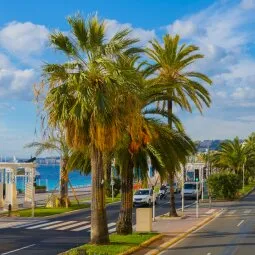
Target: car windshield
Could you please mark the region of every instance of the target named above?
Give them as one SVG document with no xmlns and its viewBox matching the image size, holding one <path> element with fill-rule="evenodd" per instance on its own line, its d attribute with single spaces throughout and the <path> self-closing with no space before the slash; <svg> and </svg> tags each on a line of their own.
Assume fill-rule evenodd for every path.
<svg viewBox="0 0 255 255">
<path fill-rule="evenodd" d="M 196 184 L 184 184 L 184 189 L 196 189 Z"/>
<path fill-rule="evenodd" d="M 135 195 L 149 195 L 149 190 L 139 190 L 137 191 L 136 191 Z"/>
</svg>

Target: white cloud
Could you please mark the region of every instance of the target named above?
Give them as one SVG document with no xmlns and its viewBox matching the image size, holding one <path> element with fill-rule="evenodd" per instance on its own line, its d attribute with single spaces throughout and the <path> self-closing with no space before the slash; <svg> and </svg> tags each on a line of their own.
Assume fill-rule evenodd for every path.
<svg viewBox="0 0 255 255">
<path fill-rule="evenodd" d="M 48 37 L 49 30 L 45 26 L 41 25 L 37 25 L 30 22 L 21 23 L 14 21 L 4 26 L 0 31 L 0 45 L 5 49 L 12 54 L 16 56 L 28 56 L 28 55 L 41 53 L 44 50 Z"/>
<path fill-rule="evenodd" d="M 32 69 L 26 69 L 22 70 L 14 69 L 1 69 L 0 72 L 0 98 L 4 99 L 11 98 L 19 99 L 24 100 L 30 100 L 32 97 L 33 93 L 32 89 L 33 85 L 37 78 L 37 76 L 34 70 Z"/>
<path fill-rule="evenodd" d="M 123 29 L 127 28 L 132 30 L 131 35 L 131 37 L 140 39 L 140 43 L 143 45 L 147 44 L 149 40 L 150 40 L 156 37 L 155 30 L 147 30 L 140 28 L 135 28 L 129 23 L 120 23 L 116 20 L 105 19 L 106 25 L 106 27 L 107 37 L 110 38 L 117 32 Z"/>
<path fill-rule="evenodd" d="M 255 0 L 242 0 L 241 3 L 241 7 L 245 9 L 251 9 L 255 8 Z"/>
<path fill-rule="evenodd" d="M 197 117 L 190 118 L 184 122 L 184 123 L 187 128 L 187 132 L 192 138 L 196 140 L 213 139 L 232 139 L 237 136 L 240 136 L 240 138 L 244 138 L 254 131 L 255 123 L 255 119 L 248 122 L 244 122 L 243 120 L 237 121 L 229 121 L 224 119 L 212 118 L 200 116 L 195 116 Z"/>
<path fill-rule="evenodd" d="M 0 54 L 0 99 L 12 99 L 31 100 L 33 95 L 33 91 L 32 89 L 33 85 L 38 79 L 38 73 L 32 68 L 23 69 L 19 69 L 12 65 L 7 56 Z"/>
<path fill-rule="evenodd" d="M 212 5 L 208 8 L 188 17 L 174 21 L 173 23 L 165 27 L 168 32 L 173 34 L 178 33 L 187 41 L 198 45 L 205 58 L 197 62 L 192 69 L 196 69 L 206 73 L 212 78 L 214 85 L 211 90 L 212 94 L 213 106 L 216 105 L 217 109 L 220 107 L 236 107 L 237 105 L 241 107 L 253 107 L 254 94 L 255 88 L 255 59 L 249 51 L 250 45 L 253 45 L 255 40 L 255 34 L 253 30 L 255 22 L 254 11 L 251 10 L 255 1 L 244 0 L 238 3 L 234 1 L 219 1 Z"/>
<path fill-rule="evenodd" d="M 197 27 L 193 22 L 192 20 L 177 20 L 172 24 L 168 25 L 166 28 L 168 33 L 171 34 L 178 34 L 183 38 L 187 38 L 193 35 L 197 32 Z"/>
</svg>

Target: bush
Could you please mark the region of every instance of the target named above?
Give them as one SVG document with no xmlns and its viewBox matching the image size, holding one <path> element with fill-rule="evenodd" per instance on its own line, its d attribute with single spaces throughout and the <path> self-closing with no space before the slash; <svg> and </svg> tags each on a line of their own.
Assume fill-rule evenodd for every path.
<svg viewBox="0 0 255 255">
<path fill-rule="evenodd" d="M 238 189 L 242 188 L 241 187 L 241 180 L 239 176 L 235 174 L 229 173 L 218 173 L 211 175 L 208 179 L 208 185 L 211 195 L 212 196 L 218 199 L 233 199 L 237 197 Z"/>
<path fill-rule="evenodd" d="M 46 189 L 46 186 L 44 185 L 38 186 L 40 185 L 36 185 L 35 188 L 36 190 L 41 189 Z"/>
<path fill-rule="evenodd" d="M 115 178 L 113 179 L 114 181 L 114 187 L 113 185 L 114 193 L 114 197 L 115 197 L 120 193 L 121 183 L 120 179 L 119 178 Z M 112 195 L 112 189 L 111 182 L 110 180 L 106 182 L 106 195 L 107 197 L 111 197 Z"/>
</svg>

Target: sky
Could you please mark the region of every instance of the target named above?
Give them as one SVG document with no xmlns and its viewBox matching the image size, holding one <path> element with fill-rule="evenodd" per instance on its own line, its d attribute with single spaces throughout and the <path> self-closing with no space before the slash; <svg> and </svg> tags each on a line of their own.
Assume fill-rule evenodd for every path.
<svg viewBox="0 0 255 255">
<path fill-rule="evenodd" d="M 215 139 L 230 139 L 236 136 L 243 138 L 249 135 L 255 128 L 255 20 L 255 0 L 177 0 L 125 0 L 91 1 L 77 0 L 55 1 L 43 0 L 36 1 L 32 0 L 0 0 L 0 7 L 0 149 L 0 155 L 5 156 L 29 157 L 33 151 L 24 148 L 25 144 L 40 139 L 40 121 L 33 96 L 33 86 L 41 81 L 41 68 L 44 63 L 53 63 L 62 61 L 62 57 L 51 49 L 48 43 L 48 34 L 55 30 L 67 32 L 69 28 L 65 17 L 79 12 L 85 17 L 97 13 L 100 18 L 106 20 L 108 36 L 124 27 L 133 29 L 132 35 L 140 39 L 142 45 L 148 45 L 148 41 L 154 38 L 161 40 L 162 36 L 167 33 L 172 35 L 179 34 L 183 42 L 198 45 L 201 53 L 205 55 L 204 59 L 194 64 L 191 69 L 207 74 L 213 81 L 213 85 L 209 88 L 212 99 L 212 104 L 210 108 L 204 110 L 203 115 L 194 110 L 192 114 L 182 112 L 176 108 L 176 113 L 182 120 L 187 132 L 194 140 Z"/>
</svg>

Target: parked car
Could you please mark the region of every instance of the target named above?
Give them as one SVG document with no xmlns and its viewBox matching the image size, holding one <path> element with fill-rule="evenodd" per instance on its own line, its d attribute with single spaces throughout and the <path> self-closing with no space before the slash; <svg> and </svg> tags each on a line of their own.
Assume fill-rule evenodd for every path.
<svg viewBox="0 0 255 255">
<path fill-rule="evenodd" d="M 188 182 L 184 183 L 184 188 L 183 192 L 185 200 L 186 199 L 196 199 L 197 197 L 197 192 L 196 185 L 198 185 L 198 197 L 201 198 L 202 191 L 201 188 L 200 183 L 196 184 L 196 182 Z"/>
<path fill-rule="evenodd" d="M 133 204 L 134 206 L 141 205 L 146 205 L 151 206 L 153 202 L 153 190 L 151 189 L 140 189 L 136 191 L 133 197 Z M 155 193 L 155 205 L 157 202 L 157 196 Z"/>
<path fill-rule="evenodd" d="M 180 193 L 181 189 L 179 187 L 178 183 L 174 183 L 174 193 Z M 167 192 L 169 195 L 170 191 L 170 184 L 168 184 L 166 185 L 167 189 Z"/>
</svg>

